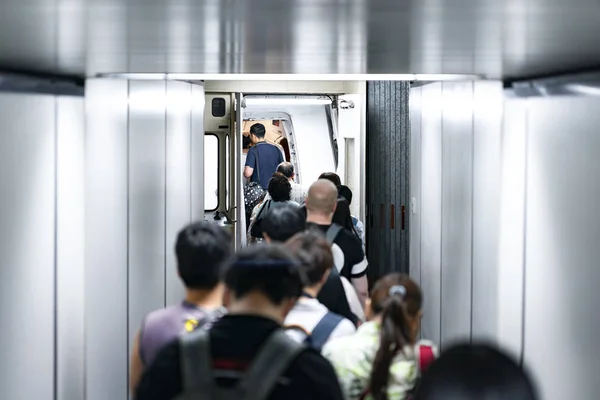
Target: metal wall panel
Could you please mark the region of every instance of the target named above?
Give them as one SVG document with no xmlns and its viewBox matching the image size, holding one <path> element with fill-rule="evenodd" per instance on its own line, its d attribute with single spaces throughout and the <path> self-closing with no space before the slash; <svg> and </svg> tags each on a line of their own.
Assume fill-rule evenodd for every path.
<svg viewBox="0 0 600 400">
<path fill-rule="evenodd" d="M 402 215 L 402 207 L 408 207 L 409 201 L 410 166 L 409 97 L 410 86 L 408 82 L 382 82 L 368 82 L 367 87 L 368 100 L 367 139 L 367 167 L 369 175 L 367 194 L 367 203 L 370 209 L 367 225 L 367 251 L 370 265 L 369 278 L 371 282 L 385 274 L 393 271 L 408 273 L 409 267 L 409 214 Z"/>
<path fill-rule="evenodd" d="M 422 159 L 421 154 L 421 124 L 422 102 L 422 87 L 411 88 L 410 95 L 410 105 L 411 153 L 410 180 L 410 189 L 411 193 L 410 206 L 406 208 L 411 220 L 410 229 L 410 275 L 413 280 L 420 284 L 421 280 L 421 209 L 420 205 L 421 197 L 421 163 Z"/>
<path fill-rule="evenodd" d="M 505 102 L 502 138 L 501 182 L 499 226 L 499 241 L 496 300 L 498 309 L 497 322 L 498 326 L 497 333 L 498 339 L 503 346 L 515 356 L 521 357 L 522 345 L 522 338 L 524 247 L 525 195 L 526 149 L 527 128 L 526 130 L 527 112 L 526 101 L 513 99 Z"/>
<path fill-rule="evenodd" d="M 597 378 L 600 362 L 598 347 L 600 328 L 597 306 L 600 301 L 598 261 L 600 257 L 600 214 L 597 206 L 600 195 L 600 182 L 597 175 L 600 170 L 598 127 L 600 123 L 600 99 L 596 97 L 572 98 L 529 99 L 527 165 L 527 194 L 524 359 L 537 377 L 542 389 L 542 398 L 549 400 L 569 398 L 580 399 L 595 399 L 600 391 L 600 382 Z"/>
<path fill-rule="evenodd" d="M 204 119 L 205 93 L 203 85 L 195 85 L 191 85 L 192 95 L 192 99 L 191 108 L 192 112 L 191 119 L 191 155 L 191 216 L 193 221 L 204 220 L 204 123 Z"/>
<path fill-rule="evenodd" d="M 441 335 L 441 254 L 442 191 L 442 83 L 433 83 L 422 87 L 421 114 L 421 172 L 422 176 L 421 190 L 421 287 L 424 293 L 424 313 L 421 332 L 423 337 L 439 343 Z"/>
<path fill-rule="evenodd" d="M 128 308 L 128 136 L 127 128 L 128 81 L 91 79 L 86 82 L 86 243 L 85 302 L 86 324 L 86 400 L 126 399 L 128 391 L 128 355 L 127 340 Z"/>
<path fill-rule="evenodd" d="M 85 398 L 84 389 L 85 376 L 84 361 L 84 285 L 85 251 L 85 167 L 85 141 L 84 102 L 82 97 L 69 97 L 59 96 L 57 100 L 57 171 L 56 250 L 57 286 L 56 345 L 57 387 L 56 400 L 72 400 Z"/>
<path fill-rule="evenodd" d="M 130 349 L 133 344 L 133 340 L 143 318 L 147 313 L 165 305 L 165 216 L 166 187 L 165 183 L 166 165 L 166 81 L 129 81 L 129 143 L 128 148 L 129 164 L 129 193 L 128 236 L 129 248 L 128 257 L 129 313 L 128 317 L 129 325 L 128 332 Z"/>
<path fill-rule="evenodd" d="M 167 90 L 166 173 L 166 226 L 165 233 L 166 269 L 165 273 L 166 281 L 166 305 L 173 304 L 180 301 L 184 296 L 184 289 L 177 272 L 177 268 L 174 250 L 175 239 L 179 230 L 191 220 L 191 173 L 190 169 L 191 159 L 191 120 L 192 88 L 190 84 L 173 81 L 167 81 Z"/>
<path fill-rule="evenodd" d="M 472 338 L 497 340 L 498 318 L 498 261 L 499 217 L 501 168 L 503 88 L 501 82 L 493 81 L 474 82 L 473 123 L 473 203 L 472 280 L 473 284 L 472 301 Z"/>
<path fill-rule="evenodd" d="M 55 127 L 55 98 L 51 96 L 12 94 L 0 94 L 0 117 L 2 124 L 0 135 L 0 183 L 2 190 L 0 201 L 0 298 L 0 325 L 1 329 L 0 352 L 0 390 L 2 399 L 31 399 L 50 400 L 54 398 L 55 296 L 55 151 L 56 144 Z"/>
<path fill-rule="evenodd" d="M 442 86 L 442 116 L 443 137 L 442 142 L 442 243 L 441 292 L 441 346 L 450 342 L 470 337 L 471 313 L 471 272 L 472 210 L 473 118 L 473 82 L 445 82 Z"/>
</svg>

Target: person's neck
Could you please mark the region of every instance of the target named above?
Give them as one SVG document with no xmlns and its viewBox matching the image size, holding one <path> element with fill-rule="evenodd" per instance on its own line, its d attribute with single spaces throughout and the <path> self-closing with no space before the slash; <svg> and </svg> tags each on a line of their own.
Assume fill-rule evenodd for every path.
<svg viewBox="0 0 600 400">
<path fill-rule="evenodd" d="M 215 309 L 223 306 L 223 290 L 220 286 L 212 290 L 187 289 L 185 299 L 186 302 L 196 305 L 196 306 L 208 309 Z"/>
<path fill-rule="evenodd" d="M 228 308 L 228 313 L 232 315 L 253 315 L 271 319 L 281 325 L 284 321 L 283 312 L 280 306 L 275 305 L 265 298 L 251 294 L 249 294 L 241 299 L 237 299 L 230 304 Z"/>
<path fill-rule="evenodd" d="M 308 210 L 307 211 L 307 222 L 312 223 L 319 225 L 331 225 L 332 223 L 332 216 L 330 213 L 329 215 L 325 214 L 312 212 Z"/>
<path fill-rule="evenodd" d="M 317 297 L 321 289 L 322 285 L 318 284 L 310 287 L 305 287 L 303 290 L 305 293 L 315 298 Z"/>
<path fill-rule="evenodd" d="M 261 143 L 266 141 L 266 139 L 264 138 L 260 139 L 258 139 L 255 144 Z"/>
</svg>

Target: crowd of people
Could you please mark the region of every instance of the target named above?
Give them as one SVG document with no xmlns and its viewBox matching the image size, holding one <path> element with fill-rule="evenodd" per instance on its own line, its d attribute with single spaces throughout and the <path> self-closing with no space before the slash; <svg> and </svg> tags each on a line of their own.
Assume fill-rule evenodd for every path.
<svg viewBox="0 0 600 400">
<path fill-rule="evenodd" d="M 246 176 L 268 192 L 255 201 L 248 228 L 250 245 L 234 253 L 233 243 L 226 230 L 208 222 L 193 223 L 183 228 L 176 238 L 175 250 L 179 274 L 186 288 L 186 295 L 180 304 L 151 312 L 145 318 L 135 339 L 131 360 L 130 383 L 135 400 L 203 399 L 270 400 L 280 399 L 383 400 L 424 399 L 536 399 L 535 390 L 525 371 L 507 355 L 489 345 L 456 345 L 439 354 L 434 342 L 418 339 L 423 300 L 421 289 L 408 275 L 393 273 L 383 276 L 368 290 L 363 224 L 349 213 L 353 192 L 333 173 L 324 173 L 306 191 L 295 182 L 292 164 L 271 162 L 279 156 L 271 153 L 270 167 L 256 161 L 269 158 L 258 152 L 247 157 Z M 251 132 L 259 144 L 264 130 L 252 126 Z M 256 170 L 268 171 L 274 167 L 275 172 L 268 181 Z"/>
</svg>

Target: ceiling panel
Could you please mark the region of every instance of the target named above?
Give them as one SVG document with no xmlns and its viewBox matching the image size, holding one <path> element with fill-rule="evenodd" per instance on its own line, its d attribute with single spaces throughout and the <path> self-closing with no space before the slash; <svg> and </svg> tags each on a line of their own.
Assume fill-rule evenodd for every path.
<svg viewBox="0 0 600 400">
<path fill-rule="evenodd" d="M 127 72 L 218 73 L 471 73 L 493 77 L 521 77 L 592 68 L 600 65 L 600 49 L 595 39 L 600 36 L 600 1 L 588 0 L 248 0 L 3 0 L 0 10 L 0 68 L 84 75 Z"/>
</svg>

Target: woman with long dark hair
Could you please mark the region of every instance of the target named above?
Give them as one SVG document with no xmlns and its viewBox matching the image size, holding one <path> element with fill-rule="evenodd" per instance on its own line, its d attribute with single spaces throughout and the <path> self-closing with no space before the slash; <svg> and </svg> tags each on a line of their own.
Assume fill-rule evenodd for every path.
<svg viewBox="0 0 600 400">
<path fill-rule="evenodd" d="M 353 400 L 365 399 L 380 400 L 405 400 L 415 386 L 421 370 L 435 358 L 438 349 L 429 341 L 417 341 L 421 315 L 422 295 L 419 286 L 406 275 L 394 273 L 383 277 L 374 285 L 371 296 L 367 301 L 365 311 L 368 321 L 360 326 L 355 335 L 332 340 L 323 348 L 323 354 L 332 364 L 336 370 L 346 399 Z"/>
</svg>

